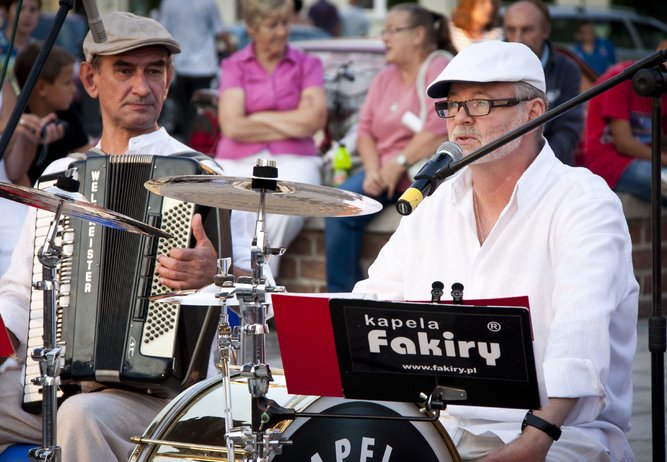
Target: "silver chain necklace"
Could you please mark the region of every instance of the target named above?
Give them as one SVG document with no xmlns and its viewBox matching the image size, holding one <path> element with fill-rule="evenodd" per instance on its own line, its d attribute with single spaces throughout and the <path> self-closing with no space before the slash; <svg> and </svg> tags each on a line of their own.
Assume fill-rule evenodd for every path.
<svg viewBox="0 0 667 462">
<path fill-rule="evenodd" d="M 486 239 L 487 235 L 485 231 L 481 221 L 481 217 L 478 204 L 477 195 L 473 189 L 473 201 L 475 220 L 477 228 L 478 233 L 478 237 L 480 241 L 480 244 L 483 244 Z"/>
</svg>

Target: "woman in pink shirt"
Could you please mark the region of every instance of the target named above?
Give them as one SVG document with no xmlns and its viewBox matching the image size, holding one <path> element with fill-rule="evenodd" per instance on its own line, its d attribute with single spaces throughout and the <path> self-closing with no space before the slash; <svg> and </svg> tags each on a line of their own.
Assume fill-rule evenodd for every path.
<svg viewBox="0 0 667 462">
<path fill-rule="evenodd" d="M 321 158 L 312 136 L 325 125 L 327 108 L 322 65 L 320 60 L 288 45 L 291 9 L 290 0 L 242 0 L 242 11 L 251 43 L 222 62 L 218 116 L 222 135 L 217 147 L 216 159 L 221 159 L 226 175 L 247 177 L 252 175 L 252 168 L 258 158 L 276 160 L 279 179 L 319 185 L 321 181 Z M 303 226 L 304 218 L 284 215 L 268 215 L 266 221 L 266 233 L 273 247 L 287 247 Z M 275 276 L 279 268 L 275 256 L 269 263 Z"/>
<path fill-rule="evenodd" d="M 360 113 L 357 144 L 364 170 L 353 175 L 339 187 L 372 197 L 385 205 L 394 203 L 410 183 L 407 173 L 409 167 L 434 153 L 440 143 L 447 139 L 446 125 L 436 115 L 433 101 L 425 95 L 425 87 L 435 79 L 450 60 L 453 52 L 446 18 L 416 4 L 399 4 L 391 9 L 386 19 L 382 36 L 385 44 L 387 65 L 373 80 Z M 326 219 L 327 282 L 329 292 L 349 292 L 362 275 L 359 261 L 364 228 L 372 216 Z"/>
</svg>

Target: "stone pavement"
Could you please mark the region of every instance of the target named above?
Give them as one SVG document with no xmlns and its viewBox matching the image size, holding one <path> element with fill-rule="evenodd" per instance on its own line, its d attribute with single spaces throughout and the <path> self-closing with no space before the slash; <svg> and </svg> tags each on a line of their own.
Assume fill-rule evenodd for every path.
<svg viewBox="0 0 667 462">
<path fill-rule="evenodd" d="M 628 436 L 632 448 L 636 458 L 636 462 L 652 462 L 652 430 L 651 391 L 651 356 L 648 350 L 648 319 L 642 317 L 638 322 L 638 330 L 637 351 L 633 368 L 633 383 L 634 387 L 632 423 L 632 428 Z"/>
<path fill-rule="evenodd" d="M 629 434 L 630 443 L 636 458 L 636 462 L 652 462 L 652 432 L 651 399 L 651 360 L 648 348 L 648 321 L 645 317 L 638 320 L 638 339 L 637 351 L 633 369 L 634 398 L 633 403 L 632 428 Z M 271 367 L 278 368 L 282 367 L 279 350 L 275 334 L 275 327 L 271 322 L 271 332 L 267 339 L 267 359 Z"/>
</svg>

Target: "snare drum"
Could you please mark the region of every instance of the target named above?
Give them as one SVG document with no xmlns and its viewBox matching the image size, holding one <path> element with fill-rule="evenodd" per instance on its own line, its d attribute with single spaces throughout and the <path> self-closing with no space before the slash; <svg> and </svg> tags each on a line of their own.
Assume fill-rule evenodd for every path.
<svg viewBox="0 0 667 462">
<path fill-rule="evenodd" d="M 298 418 L 278 424 L 284 436 L 293 443 L 282 447 L 282 454 L 273 458 L 273 462 L 310 462 L 351 461 L 386 462 L 412 460 L 424 462 L 455 462 L 461 460 L 448 434 L 439 422 L 422 422 L 325 418 Z M 190 387 L 169 403 L 150 425 L 142 437 L 143 440 L 160 440 L 161 443 L 139 443 L 130 457 L 130 462 L 207 461 L 226 461 L 225 448 L 224 395 L 221 376 L 217 375 Z M 407 403 L 351 400 L 288 394 L 282 372 L 274 370 L 272 384 L 266 397 L 298 412 L 404 416 L 419 416 L 417 405 Z M 249 424 L 251 417 L 251 400 L 246 379 L 232 376 L 232 412 L 235 426 Z M 186 443 L 172 445 L 167 442 Z"/>
</svg>

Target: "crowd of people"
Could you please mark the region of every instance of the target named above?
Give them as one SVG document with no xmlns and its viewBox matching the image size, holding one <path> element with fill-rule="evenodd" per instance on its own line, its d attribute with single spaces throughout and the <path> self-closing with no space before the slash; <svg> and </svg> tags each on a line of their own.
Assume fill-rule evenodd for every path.
<svg viewBox="0 0 667 462">
<path fill-rule="evenodd" d="M 638 285 L 633 273 L 630 237 L 619 198 L 612 191 L 629 193 L 650 201 L 651 100 L 634 94 L 628 81 L 501 147 L 462 170 L 401 224 L 366 274 L 359 266 L 363 233 L 373 216 L 330 218 L 324 222 L 328 291 L 370 294 L 382 300 L 428 300 L 433 280 L 463 282 L 468 298 L 496 298 L 521 294 L 530 298 L 536 360 L 546 388 L 542 407 L 535 411 L 449 406 L 443 421 L 464 461 L 634 461 L 627 439 L 632 402 L 631 366 L 635 351 Z M 241 12 L 251 43 L 235 51 L 214 0 L 191 0 L 184 9 L 179 1 L 163 0 L 156 20 L 124 12 L 103 15 L 108 41 L 97 44 L 88 33 L 83 43 L 83 63 L 60 47 L 52 49 L 0 165 L 0 180 L 32 187 L 42 175 L 66 171 L 74 153 L 168 156 L 193 150 L 158 124 L 168 92 L 175 92 L 183 118 L 180 133 L 189 133 L 195 115 L 189 102 L 196 89 L 217 88 L 220 138 L 206 168 L 231 176 L 250 177 L 257 159 L 275 160 L 281 180 L 321 185 L 323 161 L 316 137 L 327 125 L 327 101 L 322 60 L 289 44 L 290 25 L 303 20 L 337 36 L 367 36 L 371 29 L 367 12 L 354 0 L 339 10 L 331 1 L 241 0 Z M 596 36 L 593 23 L 582 21 L 573 58 L 552 43 L 549 9 L 541 0 L 516 0 L 506 6 L 502 20 L 497 0 L 460 0 L 449 18 L 415 3 L 398 4 L 388 11 L 380 35 L 385 46 L 386 66 L 372 79 L 356 125 L 356 150 L 362 164 L 339 188 L 372 197 L 386 206 L 393 205 L 412 182 L 410 168 L 432 155 L 447 139 L 460 145 L 464 156 L 580 94 L 582 86 L 581 60 L 594 68 L 603 82 L 626 69 L 632 63 L 617 63 L 612 44 Z M 0 312 L 17 355 L 0 359 L 0 453 L 13 443 L 41 444 L 41 416 L 21 410 L 23 359 L 28 355 L 26 343 L 34 248 L 35 210 L 0 198 L 0 212 L 7 217 L 0 225 Z M 58 437 L 64 460 L 126 460 L 133 446 L 128 438 L 141 434 L 169 399 L 125 387 L 86 383 L 83 391 L 67 398 L 57 411 Z M 21 14 L 17 16 L 17 0 L 0 1 L 6 22 L 0 44 L 9 64 L 0 99 L 0 132 L 4 129 L 43 43 L 29 38 L 41 6 L 40 0 L 24 0 Z M 196 216 L 192 223 L 193 248 L 171 250 L 157 259 L 156 270 L 162 284 L 174 290 L 199 289 L 213 282 L 221 250 Z M 235 275 L 251 275 L 251 249 L 256 217 L 251 213 L 232 211 L 229 223 Z M 76 78 L 100 107 L 102 133 L 98 140 L 88 136 L 72 104 Z M 288 247 L 304 226 L 304 217 L 268 214 L 265 227 L 272 247 Z M 278 257 L 268 261 L 267 279 L 280 281 Z M 221 40 L 232 53 L 220 60 L 216 45 Z M 667 143 L 662 147 L 663 175 L 667 186 Z M 663 132 L 667 132 L 667 97 L 663 97 Z M 512 274 L 499 273 L 499 264 L 513 268 Z M 14 45 L 10 48 L 12 24 L 17 24 Z"/>
</svg>

